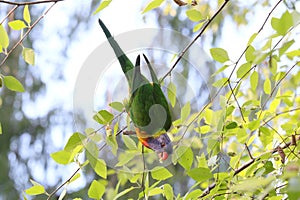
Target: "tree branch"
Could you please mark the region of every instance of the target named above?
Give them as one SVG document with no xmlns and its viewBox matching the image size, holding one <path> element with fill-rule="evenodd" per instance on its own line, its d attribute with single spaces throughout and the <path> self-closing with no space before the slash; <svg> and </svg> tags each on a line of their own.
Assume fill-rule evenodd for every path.
<svg viewBox="0 0 300 200">
<path fill-rule="evenodd" d="M 4 0 L 0 0 L 0 3 L 3 3 L 13 5 L 19 6 L 32 5 L 38 4 L 49 3 L 55 3 L 61 1 L 66 1 L 64 0 L 43 0 L 39 1 L 27 2 L 16 2 Z"/>
<path fill-rule="evenodd" d="M 173 65 L 167 73 L 162 77 L 161 82 L 171 73 L 182 58 L 184 55 L 188 50 L 196 41 L 199 37 L 201 37 L 204 32 L 212 22 L 219 14 L 224 8 L 229 1 L 230 0 L 225 0 L 224 2 L 214 15 L 207 21 L 203 27 L 198 35 L 187 45 L 179 55 L 179 56 Z"/>
<path fill-rule="evenodd" d="M 21 38 L 9 51 L 4 58 L 0 64 L 0 68 L 5 63 L 9 56 L 23 41 L 29 34 L 36 25 L 42 20 L 53 7 L 56 4 L 58 0 L 56 0 L 40 17 L 31 25 Z"/>
</svg>

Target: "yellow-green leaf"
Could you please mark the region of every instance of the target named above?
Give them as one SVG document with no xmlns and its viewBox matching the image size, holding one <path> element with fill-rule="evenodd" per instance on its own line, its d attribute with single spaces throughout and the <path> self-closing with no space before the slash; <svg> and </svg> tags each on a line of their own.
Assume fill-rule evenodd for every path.
<svg viewBox="0 0 300 200">
<path fill-rule="evenodd" d="M 82 145 L 83 142 L 82 142 L 86 137 L 86 136 L 78 132 L 75 132 L 68 140 L 68 141 L 64 148 L 65 151 L 73 151 L 78 145 Z"/>
<path fill-rule="evenodd" d="M 257 35 L 257 33 L 254 33 L 254 35 L 253 33 L 248 41 L 247 45 L 253 44 L 252 43 L 256 37 Z"/>
<path fill-rule="evenodd" d="M 152 178 L 156 180 L 165 180 L 173 176 L 166 168 L 160 167 L 156 167 L 152 169 L 151 174 Z"/>
<path fill-rule="evenodd" d="M 29 48 L 23 48 L 22 54 L 23 58 L 25 61 L 27 63 L 31 65 L 35 65 L 35 55 L 33 49 Z"/>
<path fill-rule="evenodd" d="M 105 161 L 101 159 L 97 159 L 96 165 L 94 166 L 93 167 L 96 173 L 103 178 L 106 179 L 107 175 L 107 169 Z"/>
<path fill-rule="evenodd" d="M 71 152 L 63 150 L 59 151 L 58 151 L 54 153 L 53 153 L 50 155 L 54 161 L 60 164 L 66 165 L 66 164 L 70 163 Z"/>
<path fill-rule="evenodd" d="M 181 121 L 184 122 L 187 118 L 189 115 L 191 110 L 190 103 L 191 102 L 187 102 L 183 107 L 181 110 Z"/>
<path fill-rule="evenodd" d="M 124 108 L 124 105 L 120 102 L 113 102 L 109 104 L 109 106 L 116 110 L 120 112 L 122 112 Z"/>
<path fill-rule="evenodd" d="M 122 134 L 122 138 L 125 145 L 129 150 L 136 150 L 137 148 L 136 144 L 133 139 L 132 140 L 129 136 L 125 135 Z"/>
<path fill-rule="evenodd" d="M 13 91 L 20 92 L 24 92 L 25 90 L 23 86 L 15 77 L 11 76 L 4 76 L 3 78 L 4 84 L 8 89 Z"/>
<path fill-rule="evenodd" d="M 88 194 L 89 198 L 96 199 L 96 200 L 100 200 L 103 195 L 105 191 L 105 186 L 101 183 L 99 181 L 93 180 L 93 181 L 90 186 L 88 190 Z"/>
<path fill-rule="evenodd" d="M 186 170 L 190 170 L 191 167 L 193 162 L 193 157 L 194 155 L 192 150 L 190 149 L 192 148 L 186 148 L 184 152 L 180 157 L 178 161 L 181 166 Z"/>
<path fill-rule="evenodd" d="M 258 76 L 259 78 L 258 73 L 259 72 L 255 71 L 251 74 L 250 79 L 251 88 L 254 92 L 256 90 L 258 83 Z"/>
<path fill-rule="evenodd" d="M 214 59 L 215 60 L 221 63 L 223 63 L 229 60 L 229 57 L 227 51 L 221 48 L 211 48 L 210 51 L 211 54 Z"/>
<path fill-rule="evenodd" d="M 7 24 L 14 30 L 20 30 L 26 27 L 27 27 L 25 23 L 23 22 L 25 21 L 18 20 L 14 20 L 12 21 L 11 21 Z"/>
<path fill-rule="evenodd" d="M 80 178 L 81 174 L 80 176 L 80 173 L 76 173 L 71 179 L 69 182 L 69 183 L 73 182 L 79 178 Z"/>
<path fill-rule="evenodd" d="M 149 189 L 148 194 L 148 196 L 154 196 L 160 194 L 162 194 L 164 190 L 159 187 L 157 187 Z"/>
<path fill-rule="evenodd" d="M 96 14 L 105 8 L 110 4 L 112 0 L 103 0 L 103 2 L 102 0 L 100 4 L 97 8 L 96 11 L 93 12 L 94 16 Z"/>
<path fill-rule="evenodd" d="M 200 167 L 198 168 L 194 168 L 187 172 L 188 176 L 189 176 L 195 180 L 199 182 L 208 180 L 209 179 L 213 177 L 213 176 L 209 168 Z"/>
<path fill-rule="evenodd" d="M 264 91 L 266 94 L 270 94 L 271 92 L 271 82 L 269 78 L 266 78 L 265 82 L 264 80 Z"/>
<path fill-rule="evenodd" d="M 254 47 L 250 45 L 247 49 L 245 53 L 245 57 L 247 62 L 252 62 L 256 57 L 255 52 L 255 48 Z"/>
<path fill-rule="evenodd" d="M 25 190 L 25 193 L 29 195 L 37 195 L 45 193 L 45 188 L 41 185 L 33 185 L 33 186 Z"/>
<path fill-rule="evenodd" d="M 280 20 L 279 18 L 272 18 L 271 23 L 273 29 L 280 35 L 285 35 L 286 33 L 293 24 L 293 19 L 291 14 L 287 11 L 281 16 Z"/>
<path fill-rule="evenodd" d="M 6 31 L 2 25 L 1 23 L 0 25 L 0 46 L 6 49 L 8 47 L 9 43 L 9 39 L 8 35 Z"/>
<path fill-rule="evenodd" d="M 30 14 L 28 6 L 29 5 L 25 5 L 24 7 L 23 14 L 23 18 L 28 25 L 29 26 L 30 26 L 31 20 Z"/>
<path fill-rule="evenodd" d="M 112 114 L 109 112 L 105 110 L 101 110 L 96 114 L 94 115 L 93 119 L 99 123 L 99 124 L 103 124 L 105 125 L 110 123 L 114 117 L 113 114 Z"/>
<path fill-rule="evenodd" d="M 247 62 L 247 63 L 242 64 L 238 69 L 236 73 L 237 73 L 237 77 L 240 78 L 242 78 L 247 72 L 248 74 L 251 67 L 251 64 Z"/>
<path fill-rule="evenodd" d="M 228 78 L 222 78 L 213 83 L 213 86 L 216 87 L 220 87 L 224 86 L 228 84 Z"/>
<path fill-rule="evenodd" d="M 2 133 L 2 126 L 0 122 L 0 136 Z"/>
<path fill-rule="evenodd" d="M 174 196 L 173 189 L 171 186 L 172 185 L 166 184 L 165 183 L 163 187 L 164 191 L 164 196 L 165 196 L 167 200 L 173 200 Z"/>
<path fill-rule="evenodd" d="M 297 56 L 299 57 L 300 55 L 300 50 L 298 49 L 299 50 L 294 50 L 286 53 L 286 56 L 290 59 L 292 59 Z"/>
<path fill-rule="evenodd" d="M 171 82 L 168 84 L 167 90 L 168 98 L 170 102 L 172 107 L 174 107 L 176 103 L 176 91 L 177 93 L 176 89 L 177 90 L 175 85 Z"/>
<path fill-rule="evenodd" d="M 164 1 L 165 0 L 152 0 L 152 1 L 148 3 L 148 4 L 142 12 L 143 15 L 145 13 L 160 6 Z"/>
<path fill-rule="evenodd" d="M 186 14 L 191 21 L 197 22 L 201 20 L 202 19 L 203 19 L 201 12 L 195 9 L 190 9 L 186 11 Z"/>
</svg>

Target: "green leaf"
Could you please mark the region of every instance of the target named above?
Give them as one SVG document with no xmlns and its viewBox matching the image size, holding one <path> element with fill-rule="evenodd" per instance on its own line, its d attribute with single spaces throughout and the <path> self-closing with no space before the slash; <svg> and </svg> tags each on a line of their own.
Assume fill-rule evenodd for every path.
<svg viewBox="0 0 300 200">
<path fill-rule="evenodd" d="M 80 176 L 80 173 L 76 173 L 71 179 L 69 182 L 69 183 L 73 182 L 79 178 L 80 178 L 81 174 Z"/>
<path fill-rule="evenodd" d="M 196 189 L 194 190 L 189 193 L 188 194 L 184 199 L 198 199 L 198 197 L 204 192 L 199 189 Z"/>
<path fill-rule="evenodd" d="M 23 18 L 28 25 L 29 26 L 30 26 L 31 20 L 30 13 L 28 7 L 28 5 L 25 5 L 24 7 L 23 14 Z"/>
<path fill-rule="evenodd" d="M 260 120 L 254 120 L 248 123 L 248 128 L 252 131 L 257 130 L 255 129 L 259 128 L 260 124 Z"/>
<path fill-rule="evenodd" d="M 204 23 L 206 20 L 207 19 L 200 20 L 200 23 L 196 24 L 193 28 L 193 32 L 197 32 L 199 30 L 203 27 Z"/>
<path fill-rule="evenodd" d="M 236 132 L 237 139 L 239 143 L 244 144 L 247 140 L 249 136 L 249 135 L 245 129 L 241 128 L 239 129 L 237 129 L 237 134 Z"/>
<path fill-rule="evenodd" d="M 187 172 L 188 176 L 189 176 L 195 180 L 199 182 L 205 181 L 213 177 L 213 176 L 209 168 L 200 167 L 198 168 L 194 168 Z"/>
<path fill-rule="evenodd" d="M 292 41 L 289 41 L 283 44 L 281 48 L 279 50 L 279 57 L 280 57 L 292 46 L 295 42 L 295 40 L 290 40 Z"/>
<path fill-rule="evenodd" d="M 120 155 L 118 159 L 120 161 L 114 166 L 118 167 L 122 166 L 126 164 L 133 159 L 136 155 L 136 153 L 134 152 L 126 152 L 128 153 L 120 154 Z"/>
<path fill-rule="evenodd" d="M 245 53 L 245 57 L 247 62 L 252 62 L 256 57 L 255 52 L 255 48 L 254 47 L 250 45 L 247 49 Z"/>
<path fill-rule="evenodd" d="M 62 150 L 51 154 L 50 155 L 54 161 L 60 164 L 61 164 L 65 165 L 70 163 L 71 152 L 63 150 Z"/>
<path fill-rule="evenodd" d="M 94 115 L 93 119 L 100 124 L 104 124 L 104 125 L 108 124 L 112 121 L 114 117 L 113 114 L 112 114 L 109 112 L 105 110 L 101 110 L 96 114 Z"/>
<path fill-rule="evenodd" d="M 174 196 L 173 189 L 171 186 L 172 185 L 166 184 L 165 183 L 163 187 L 164 191 L 164 196 L 165 196 L 167 200 L 173 200 Z"/>
<path fill-rule="evenodd" d="M 180 157 L 178 161 L 181 166 L 186 170 L 190 170 L 191 167 L 193 162 L 194 155 L 192 150 L 190 149 L 192 148 L 185 148 L 185 151 L 184 152 Z M 182 147 L 181 145 L 180 147 Z"/>
<path fill-rule="evenodd" d="M 275 31 L 280 35 L 285 35 L 290 28 L 292 25 L 293 27 L 293 19 L 291 14 L 287 11 L 281 16 L 281 18 L 280 19 L 276 18 L 272 18 L 271 23 L 272 26 Z"/>
<path fill-rule="evenodd" d="M 251 45 L 254 40 L 256 37 L 258 33 L 254 33 L 254 35 L 253 33 L 248 41 L 247 45 Z"/>
<path fill-rule="evenodd" d="M 160 6 L 164 1 L 165 0 L 152 0 L 152 1 L 148 3 L 148 4 L 142 12 L 143 15 L 145 13 Z"/>
<path fill-rule="evenodd" d="M 286 55 L 289 59 L 293 59 L 295 57 L 299 57 L 300 55 L 300 50 L 292 50 L 294 51 L 287 52 Z"/>
<path fill-rule="evenodd" d="M 222 78 L 218 80 L 213 83 L 214 88 L 215 87 L 219 87 L 217 88 L 224 86 L 226 86 L 228 83 L 228 78 Z"/>
<path fill-rule="evenodd" d="M 9 22 L 8 21 L 8 25 L 14 30 L 20 30 L 26 27 L 27 27 L 25 23 L 23 22 L 25 21 L 18 20 L 14 20 Z"/>
<path fill-rule="evenodd" d="M 187 118 L 189 115 L 191 110 L 190 103 L 191 102 L 187 102 L 183 107 L 181 110 L 181 121 L 184 122 Z"/>
<path fill-rule="evenodd" d="M 101 159 L 99 159 L 98 158 L 97 163 L 94 169 L 95 169 L 95 172 L 100 176 L 106 179 L 107 175 L 107 167 L 105 161 Z"/>
<path fill-rule="evenodd" d="M 201 12 L 195 9 L 190 9 L 186 11 L 186 14 L 188 18 L 192 21 L 197 22 L 201 20 L 202 19 L 203 19 Z"/>
<path fill-rule="evenodd" d="M 129 136 L 125 135 L 122 134 L 122 138 L 125 145 L 129 150 L 136 150 L 137 148 L 136 144 L 133 139 L 132 140 Z"/>
<path fill-rule="evenodd" d="M 264 90 L 264 91 L 266 94 L 270 94 L 271 92 L 271 82 L 269 78 L 266 78 L 265 82 L 264 80 L 264 86 L 263 84 Z"/>
<path fill-rule="evenodd" d="M 23 58 L 25 61 L 27 63 L 34 66 L 35 64 L 35 54 L 33 50 L 34 49 L 28 48 L 23 48 L 22 53 Z"/>
<path fill-rule="evenodd" d="M 229 65 L 225 65 L 223 66 L 211 75 L 213 76 L 217 76 L 216 75 L 222 72 L 229 67 L 227 66 Z"/>
<path fill-rule="evenodd" d="M 43 186 L 41 185 L 35 185 L 25 190 L 25 193 L 29 195 L 37 195 L 45 193 L 45 190 Z"/>
<path fill-rule="evenodd" d="M 251 66 L 252 65 L 248 62 L 243 64 L 238 68 L 238 69 L 236 73 L 237 73 L 237 77 L 240 78 L 241 78 L 247 73 L 249 73 Z"/>
<path fill-rule="evenodd" d="M 20 92 L 24 92 L 25 90 L 23 86 L 15 77 L 11 76 L 4 76 L 3 78 L 4 84 L 8 89 L 13 91 Z"/>
<path fill-rule="evenodd" d="M 8 47 L 9 43 L 9 39 L 8 35 L 6 31 L 2 25 L 1 23 L 0 26 L 0 47 L 2 47 L 6 49 Z"/>
<path fill-rule="evenodd" d="M 3 132 L 2 131 L 2 126 L 0 122 L 0 136 Z"/>
<path fill-rule="evenodd" d="M 110 4 L 112 0 L 103 0 L 97 8 L 93 13 L 93 15 L 97 14 L 98 13 L 105 8 Z"/>
<path fill-rule="evenodd" d="M 122 112 L 124 108 L 124 105 L 120 102 L 113 102 L 109 104 L 109 106 L 116 110 L 120 112 Z"/>
<path fill-rule="evenodd" d="M 232 121 L 226 125 L 226 129 L 232 129 L 237 128 L 238 124 L 234 121 Z"/>
<path fill-rule="evenodd" d="M 100 200 L 103 195 L 105 191 L 105 186 L 101 183 L 99 181 L 93 180 L 93 181 L 90 186 L 88 190 L 88 194 L 89 198 Z"/>
<path fill-rule="evenodd" d="M 229 60 L 229 57 L 227 51 L 221 48 L 211 48 L 210 50 L 211 56 L 212 54 L 213 59 L 221 63 L 223 63 Z"/>
<path fill-rule="evenodd" d="M 176 91 L 177 93 L 176 89 L 177 91 L 175 84 L 174 85 L 171 81 L 168 85 L 167 90 L 168 98 L 170 102 L 172 107 L 174 107 L 176 103 Z"/>
<path fill-rule="evenodd" d="M 151 174 L 152 178 L 156 180 L 165 180 L 173 176 L 166 168 L 160 167 L 156 167 L 152 169 Z"/>
<path fill-rule="evenodd" d="M 135 189 L 137 188 L 135 187 L 132 187 L 128 188 L 119 193 L 115 196 L 113 200 L 115 200 L 126 194 Z"/>
<path fill-rule="evenodd" d="M 157 187 L 149 189 L 148 194 L 148 196 L 154 196 L 160 194 L 162 194 L 164 190 L 159 187 Z"/>
<path fill-rule="evenodd" d="M 250 80 L 251 88 L 254 92 L 256 90 L 258 83 L 258 76 L 259 78 L 258 73 L 257 71 L 253 71 L 253 72 L 250 77 Z"/>
<path fill-rule="evenodd" d="M 68 141 L 64 148 L 65 151 L 71 151 L 75 149 L 78 145 L 82 145 L 82 141 L 87 138 L 86 137 L 86 136 L 78 132 L 75 132 L 68 140 Z"/>
</svg>

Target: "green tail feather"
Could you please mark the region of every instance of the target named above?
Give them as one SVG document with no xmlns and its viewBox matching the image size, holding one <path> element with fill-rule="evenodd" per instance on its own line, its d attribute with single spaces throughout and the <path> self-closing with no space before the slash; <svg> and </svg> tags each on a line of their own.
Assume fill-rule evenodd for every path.
<svg viewBox="0 0 300 200">
<path fill-rule="evenodd" d="M 133 71 L 134 66 L 133 64 L 126 55 L 115 40 L 114 39 L 109 31 L 101 19 L 99 19 L 99 23 L 108 40 L 116 55 L 118 59 L 124 73 L 129 83 L 132 83 Z"/>
</svg>

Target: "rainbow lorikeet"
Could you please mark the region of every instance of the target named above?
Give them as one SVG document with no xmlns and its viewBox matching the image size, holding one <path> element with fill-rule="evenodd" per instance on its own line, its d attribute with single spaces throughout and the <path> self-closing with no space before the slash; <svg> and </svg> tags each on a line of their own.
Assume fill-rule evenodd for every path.
<svg viewBox="0 0 300 200">
<path fill-rule="evenodd" d="M 135 127 L 135 133 L 142 144 L 148 148 L 151 149 L 157 153 L 161 160 L 166 160 L 173 149 L 171 141 L 167 133 L 172 123 L 171 115 L 168 103 L 165 96 L 162 91 L 157 77 L 149 61 L 145 55 L 143 55 L 151 75 L 152 83 L 146 77 L 141 74 L 140 67 L 140 56 L 137 57 L 135 65 L 132 63 L 114 39 L 103 22 L 99 18 L 99 23 L 108 40 L 116 55 L 128 82 L 130 95 L 128 105 L 125 106 L 128 113 Z"/>
</svg>

